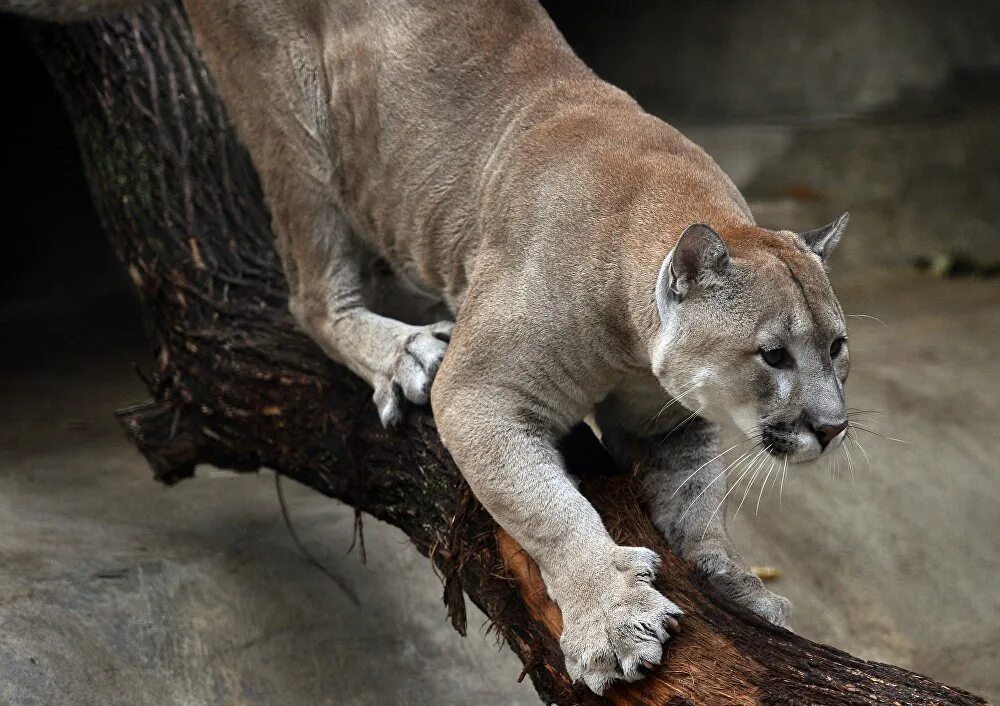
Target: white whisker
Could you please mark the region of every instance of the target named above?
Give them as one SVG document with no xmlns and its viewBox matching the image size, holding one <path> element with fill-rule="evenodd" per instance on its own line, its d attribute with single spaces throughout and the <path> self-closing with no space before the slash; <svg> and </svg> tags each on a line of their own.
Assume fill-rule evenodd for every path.
<svg viewBox="0 0 1000 706">
<path fill-rule="evenodd" d="M 670 429 L 660 442 L 661 445 L 676 431 L 685 425 L 702 412 L 704 408 L 704 406 L 693 412 L 681 422 Z"/>
<path fill-rule="evenodd" d="M 768 480 L 771 476 L 771 472 L 773 471 L 777 459 L 772 456 L 771 464 L 762 482 L 755 508 L 755 517 L 757 517 L 759 512 L 759 508 L 764 491 L 767 485 Z"/>
<path fill-rule="evenodd" d="M 892 441 L 905 444 L 910 444 L 913 442 L 892 437 L 887 436 L 876 431 L 873 431 L 862 426 L 856 424 L 852 424 L 853 428 L 857 429 L 876 436 Z"/>
<path fill-rule="evenodd" d="M 878 410 L 849 407 L 848 410 L 848 416 L 859 414 L 866 414 L 885 415 L 892 416 L 892 412 L 885 410 Z"/>
<path fill-rule="evenodd" d="M 722 477 L 728 472 L 728 470 L 753 453 L 755 446 L 734 461 L 722 471 L 712 479 L 712 481 L 707 485 L 702 490 L 692 501 L 681 515 L 678 521 L 683 520 L 687 513 L 708 490 Z"/>
<path fill-rule="evenodd" d="M 866 451 L 859 441 L 851 435 L 848 435 L 848 437 L 862 452 L 865 458 L 870 473 L 872 469 L 870 459 Z"/>
<path fill-rule="evenodd" d="M 779 481 L 780 471 L 776 471 L 771 482 L 770 488 L 766 491 L 768 495 L 769 500 L 773 492 L 773 486 Z M 775 456 L 775 463 L 777 464 L 778 459 Z"/>
<path fill-rule="evenodd" d="M 729 495 L 736 489 L 753 466 L 755 461 L 765 450 L 762 448 L 750 461 L 745 467 L 736 482 L 730 486 L 708 520 L 703 531 L 702 539 L 703 540 L 712 521 L 719 511 L 724 505 Z M 748 456 L 753 450 L 753 449 L 745 455 Z"/>
<path fill-rule="evenodd" d="M 855 482 L 855 476 L 854 472 L 852 459 L 848 449 L 847 444 L 842 442 L 840 446 L 846 456 L 851 475 L 852 483 L 853 485 Z"/>
<path fill-rule="evenodd" d="M 877 317 L 871 315 L 863 314 L 847 314 L 846 316 L 849 318 L 853 318 L 874 320 L 884 326 L 888 326 L 883 320 Z"/>
<path fill-rule="evenodd" d="M 651 421 L 654 423 L 659 419 L 663 412 L 696 389 L 702 384 L 700 382 L 694 384 L 683 392 L 669 400 L 664 404 Z"/>
<path fill-rule="evenodd" d="M 754 471 L 748 482 L 740 503 L 735 514 L 734 513 L 733 522 L 734 524 L 752 486 L 754 481 L 763 465 L 767 460 L 767 456 L 765 456 Z M 770 447 L 767 447 L 766 451 L 770 451 Z"/>
<path fill-rule="evenodd" d="M 787 468 L 788 456 L 789 455 L 785 454 L 781 476 L 781 482 L 779 490 L 779 508 L 780 510 L 782 499 L 783 491 L 783 487 L 785 479 L 785 475 Z"/>
<path fill-rule="evenodd" d="M 733 445 L 700 466 L 692 473 L 671 493 L 670 498 L 672 498 L 692 479 L 703 469 L 715 461 L 739 446 L 753 440 L 752 438 L 748 438 Z"/>
</svg>

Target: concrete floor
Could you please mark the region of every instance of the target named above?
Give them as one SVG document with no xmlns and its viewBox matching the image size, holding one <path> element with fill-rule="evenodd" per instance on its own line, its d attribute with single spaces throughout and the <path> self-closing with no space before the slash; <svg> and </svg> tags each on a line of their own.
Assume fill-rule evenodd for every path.
<svg viewBox="0 0 1000 706">
<path fill-rule="evenodd" d="M 145 395 L 128 363 L 147 360 L 141 341 L 79 315 L 47 320 L 49 334 L 7 321 L 0 397 L 0 702 L 18 704 L 403 704 L 536 704 L 531 685 L 515 683 L 520 664 L 479 630 L 480 615 L 470 615 L 470 635 L 463 640 L 449 628 L 440 600 L 441 587 L 427 563 L 394 528 L 366 521 L 367 567 L 349 553 L 353 516 L 349 509 L 303 488 L 288 487 L 292 514 L 303 539 L 363 597 L 360 610 L 297 553 L 282 523 L 270 474 L 239 476 L 207 470 L 170 490 L 156 485 L 139 454 L 124 441 L 110 411 Z M 1000 700 L 1000 451 L 998 382 L 1000 373 L 1000 284 L 996 281 L 937 281 L 909 276 L 872 277 L 839 286 L 848 312 L 879 316 L 887 324 L 852 318 L 852 406 L 892 411 L 876 427 L 910 445 L 860 433 L 872 466 L 852 447 L 853 481 L 845 459 L 832 471 L 824 466 L 791 468 L 780 505 L 776 494 L 764 500 L 758 518 L 745 507 L 732 532 L 750 560 L 784 570 L 774 588 L 794 600 L 794 626 L 804 635 L 871 658 L 904 665 Z"/>
<path fill-rule="evenodd" d="M 7 340 L 23 343 L 3 350 L 0 396 L 0 704 L 391 704 L 538 703 L 530 686 L 515 683 L 521 667 L 514 656 L 477 631 L 484 618 L 470 605 L 470 637 L 464 640 L 449 627 L 441 604 L 441 584 L 401 532 L 368 518 L 366 527 L 367 565 L 346 551 L 352 539 L 352 510 L 287 480 L 286 494 L 297 531 L 316 556 L 351 585 L 364 604 L 359 609 L 296 550 L 281 519 L 271 473 L 241 476 L 205 469 L 196 480 L 168 489 L 155 484 L 143 459 L 125 440 L 110 412 L 145 395 L 129 364 L 149 358 L 141 340 L 88 330 L 68 318 L 50 323 L 59 336 L 36 335 L 26 342 L 19 330 Z"/>
</svg>

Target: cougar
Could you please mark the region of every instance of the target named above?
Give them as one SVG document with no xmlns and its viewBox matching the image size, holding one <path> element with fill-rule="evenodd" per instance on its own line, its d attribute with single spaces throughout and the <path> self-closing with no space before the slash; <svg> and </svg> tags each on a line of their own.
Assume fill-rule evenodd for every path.
<svg viewBox="0 0 1000 706">
<path fill-rule="evenodd" d="M 788 626 L 790 604 L 749 572 L 728 539 L 725 521 L 727 473 L 815 459 L 840 445 L 848 428 L 844 391 L 849 365 L 845 319 L 824 266 L 846 227 L 847 215 L 805 234 L 759 227 L 737 188 L 704 151 L 583 65 L 536 0 L 185 0 L 186 8 L 208 66 L 260 174 L 290 290 L 290 309 L 303 329 L 332 357 L 369 382 L 382 423 L 395 425 L 409 404 L 431 404 L 442 439 L 480 502 L 535 560 L 565 622 L 560 642 L 569 674 L 599 694 L 614 680 L 636 680 L 657 663 L 682 611 L 652 586 L 659 559 L 650 549 L 617 545 L 564 466 L 556 442 L 591 412 L 607 447 L 622 464 L 639 465 L 652 519 L 670 543 L 723 598 L 779 626 Z M 376 314 L 363 296 L 363 270 L 372 256 L 385 260 L 399 277 L 444 303 L 455 319 L 417 325 Z M 114 0 L 0 0 L 0 7 L 55 19 L 73 19 L 124 7 Z M 720 450 L 720 423 L 730 419 L 748 436 L 741 456 L 727 464 Z"/>
</svg>

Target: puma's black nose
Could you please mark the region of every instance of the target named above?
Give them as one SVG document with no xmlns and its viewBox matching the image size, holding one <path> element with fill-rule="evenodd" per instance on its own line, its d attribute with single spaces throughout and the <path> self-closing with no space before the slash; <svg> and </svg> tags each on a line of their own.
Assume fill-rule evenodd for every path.
<svg viewBox="0 0 1000 706">
<path fill-rule="evenodd" d="M 839 424 L 831 425 L 812 426 L 813 431 L 821 447 L 825 449 L 828 444 L 847 428 L 849 422 L 845 421 Z"/>
</svg>

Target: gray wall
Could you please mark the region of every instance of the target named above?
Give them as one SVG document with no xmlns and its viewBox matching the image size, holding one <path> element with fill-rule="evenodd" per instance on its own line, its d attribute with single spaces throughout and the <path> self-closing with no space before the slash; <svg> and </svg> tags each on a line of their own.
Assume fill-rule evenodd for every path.
<svg viewBox="0 0 1000 706">
<path fill-rule="evenodd" d="M 677 124 L 711 153 L 744 190 L 761 224 L 774 227 L 812 228 L 849 209 L 854 217 L 851 233 L 837 257 L 841 268 L 911 266 L 916 259 L 940 254 L 966 256 L 986 266 L 1000 261 L 1000 8 L 999 2 L 933 2 L 929 0 L 842 0 L 838 2 L 804 2 L 793 0 L 710 0 L 699 2 L 571 2 L 556 0 L 546 4 L 570 41 L 600 75 L 634 94 L 646 108 Z"/>
</svg>

